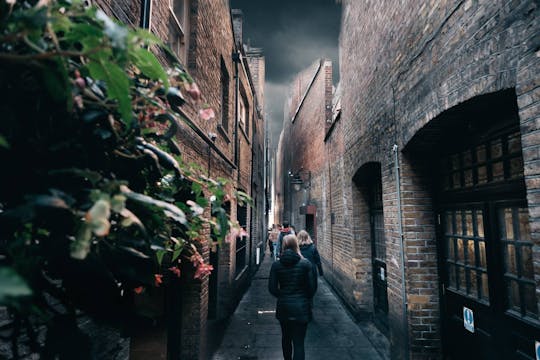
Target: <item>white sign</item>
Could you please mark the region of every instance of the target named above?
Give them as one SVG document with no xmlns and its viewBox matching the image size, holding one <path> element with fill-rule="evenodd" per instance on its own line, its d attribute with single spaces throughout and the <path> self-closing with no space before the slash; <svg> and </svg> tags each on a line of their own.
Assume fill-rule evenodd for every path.
<svg viewBox="0 0 540 360">
<path fill-rule="evenodd" d="M 383 267 L 381 267 L 380 270 L 380 278 L 383 282 L 385 279 L 385 271 Z"/>
<path fill-rule="evenodd" d="M 463 307 L 463 314 L 464 328 L 470 332 L 473 333 L 475 332 L 473 311 L 467 307 Z"/>
<path fill-rule="evenodd" d="M 258 246 L 256 249 L 256 265 L 259 265 L 260 261 L 260 249 Z"/>
<path fill-rule="evenodd" d="M 539 341 L 535 341 L 535 348 L 536 360 L 540 360 L 540 343 Z"/>
</svg>

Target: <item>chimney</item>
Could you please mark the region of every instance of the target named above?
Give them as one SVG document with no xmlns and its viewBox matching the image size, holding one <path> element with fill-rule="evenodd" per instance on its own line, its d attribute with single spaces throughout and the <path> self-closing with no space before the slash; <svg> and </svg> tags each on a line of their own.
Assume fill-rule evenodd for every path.
<svg viewBox="0 0 540 360">
<path fill-rule="evenodd" d="M 242 31 L 243 25 L 243 12 L 239 9 L 232 9 L 231 11 L 233 23 L 233 27 L 234 37 L 236 43 L 242 45 L 243 43 L 243 35 Z"/>
</svg>

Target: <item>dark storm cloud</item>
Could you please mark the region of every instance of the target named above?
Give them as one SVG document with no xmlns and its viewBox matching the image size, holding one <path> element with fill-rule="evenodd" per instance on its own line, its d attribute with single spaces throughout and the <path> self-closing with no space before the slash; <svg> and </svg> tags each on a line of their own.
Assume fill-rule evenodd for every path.
<svg viewBox="0 0 540 360">
<path fill-rule="evenodd" d="M 265 99 L 267 118 L 270 123 L 272 138 L 277 143 L 283 120 L 283 107 L 289 83 L 296 74 L 307 67 L 319 58 L 328 58 L 332 60 L 334 65 L 334 83 L 338 75 L 338 41 L 341 11 L 341 7 L 333 0 L 231 0 L 231 7 L 241 9 L 244 14 L 244 27 L 243 32 L 244 42 L 256 47 L 262 47 L 266 58 L 266 78 Z"/>
</svg>

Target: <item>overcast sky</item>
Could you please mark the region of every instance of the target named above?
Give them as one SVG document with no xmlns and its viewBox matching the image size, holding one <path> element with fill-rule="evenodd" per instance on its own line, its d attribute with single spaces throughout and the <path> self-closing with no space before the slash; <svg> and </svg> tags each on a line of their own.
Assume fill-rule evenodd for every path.
<svg viewBox="0 0 540 360">
<path fill-rule="evenodd" d="M 244 14 L 244 23 L 243 32 L 244 42 L 254 47 L 263 47 L 266 63 L 265 107 L 266 118 L 270 123 L 271 132 L 274 143 L 276 143 L 283 123 L 283 107 L 289 84 L 297 73 L 306 68 L 316 60 L 322 57 L 332 59 L 334 66 L 334 84 L 338 76 L 338 42 L 341 13 L 341 6 L 334 0 L 231 0 L 231 7 L 241 9 Z"/>
</svg>

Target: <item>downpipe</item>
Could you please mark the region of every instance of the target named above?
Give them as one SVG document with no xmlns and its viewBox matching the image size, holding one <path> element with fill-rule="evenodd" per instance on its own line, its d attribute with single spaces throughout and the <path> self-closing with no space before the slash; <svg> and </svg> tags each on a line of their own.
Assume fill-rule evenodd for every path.
<svg viewBox="0 0 540 360">
<path fill-rule="evenodd" d="M 232 55 L 232 59 L 234 64 L 235 72 L 234 80 L 235 90 L 235 97 L 234 101 L 235 111 L 234 140 L 235 144 L 234 149 L 234 156 L 235 164 L 237 167 L 237 177 L 238 187 L 240 180 L 240 173 L 239 140 L 239 86 L 239 68 L 238 64 L 241 56 L 239 51 L 237 49 Z"/>
<path fill-rule="evenodd" d="M 394 144 L 392 150 L 394 154 L 394 159 L 396 179 L 397 200 L 398 220 L 398 228 L 400 240 L 400 259 L 401 271 L 402 293 L 402 319 L 405 348 L 405 359 L 409 359 L 409 343 L 408 320 L 407 314 L 408 310 L 408 305 L 406 289 L 405 266 L 405 249 L 403 227 L 402 207 L 401 200 L 401 188 L 400 170 L 398 144 Z"/>
</svg>

